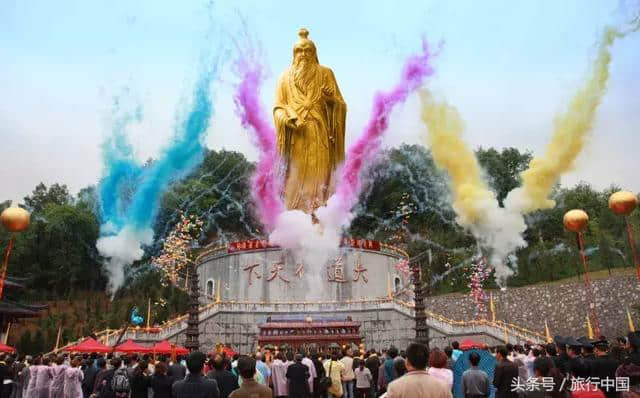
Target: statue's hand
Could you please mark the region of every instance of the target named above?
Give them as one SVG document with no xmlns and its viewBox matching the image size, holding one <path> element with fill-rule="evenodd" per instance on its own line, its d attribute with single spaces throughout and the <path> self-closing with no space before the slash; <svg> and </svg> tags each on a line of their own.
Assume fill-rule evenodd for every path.
<svg viewBox="0 0 640 398">
<path fill-rule="evenodd" d="M 334 100 L 334 89 L 328 86 L 323 86 L 322 89 L 322 93 L 326 100 L 330 102 L 333 102 Z"/>
<path fill-rule="evenodd" d="M 285 124 L 287 128 L 294 130 L 297 128 L 297 117 L 290 117 L 286 122 L 286 124 Z"/>
</svg>

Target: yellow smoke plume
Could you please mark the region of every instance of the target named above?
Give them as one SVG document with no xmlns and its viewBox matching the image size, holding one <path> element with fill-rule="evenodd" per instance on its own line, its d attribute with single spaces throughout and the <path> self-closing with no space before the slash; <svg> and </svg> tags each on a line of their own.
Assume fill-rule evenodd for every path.
<svg viewBox="0 0 640 398">
<path fill-rule="evenodd" d="M 463 225 L 475 224 L 483 221 L 485 215 L 480 204 L 485 201 L 495 199 L 494 195 L 483 179 L 481 169 L 474 153 L 462 138 L 464 124 L 456 108 L 443 101 L 439 102 L 434 99 L 432 94 L 426 90 L 421 90 L 420 95 L 422 106 L 422 118 L 429 130 L 427 141 L 436 164 L 447 171 L 450 177 L 453 197 L 453 207 L 459 218 L 459 223 Z"/>
<path fill-rule="evenodd" d="M 616 38 L 624 36 L 615 29 L 607 28 L 599 42 L 597 55 L 592 65 L 591 73 L 584 86 L 579 89 L 571 101 L 566 112 L 557 116 L 554 121 L 554 131 L 544 154 L 531 160 L 529 168 L 521 174 L 523 182 L 522 187 L 513 191 L 505 202 L 506 206 L 522 212 L 530 212 L 538 209 L 553 208 L 556 203 L 547 197 L 562 174 L 570 170 L 573 166 L 575 160 L 584 147 L 594 122 L 597 109 L 606 91 L 611 57 L 610 49 Z"/>
<path fill-rule="evenodd" d="M 428 129 L 427 142 L 435 162 L 440 167 L 446 170 L 449 175 L 453 199 L 453 207 L 457 215 L 457 222 L 471 232 L 482 247 L 490 250 L 489 262 L 495 269 L 497 282 L 500 286 L 513 271 L 505 264 L 506 257 L 519 247 L 526 245 L 521 235 L 526 228 L 522 215 L 499 207 L 495 195 L 489 188 L 482 175 L 482 171 L 474 153 L 463 139 L 464 124 L 456 108 L 443 101 L 436 101 L 429 91 L 423 89 L 420 93 L 422 105 L 422 118 Z"/>
</svg>

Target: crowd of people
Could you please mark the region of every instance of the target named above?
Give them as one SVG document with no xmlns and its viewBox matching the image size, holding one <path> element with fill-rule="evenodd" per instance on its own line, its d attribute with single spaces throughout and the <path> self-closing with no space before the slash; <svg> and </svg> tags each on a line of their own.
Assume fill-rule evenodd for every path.
<svg viewBox="0 0 640 398">
<path fill-rule="evenodd" d="M 640 333 L 632 333 L 627 337 L 621 337 L 611 344 L 603 337 L 596 340 L 556 336 L 553 343 L 476 348 L 465 354 L 455 342 L 441 350 L 414 343 L 401 351 L 394 347 L 378 352 L 374 350 L 355 354 L 351 349 L 333 350 L 329 353 L 264 350 L 253 355 L 235 355 L 231 358 L 222 353 L 206 355 L 195 351 L 185 358 L 171 358 L 132 355 L 96 354 L 25 357 L 0 356 L 0 398 L 285 398 L 451 398 L 454 394 L 460 398 L 640 398 Z"/>
</svg>

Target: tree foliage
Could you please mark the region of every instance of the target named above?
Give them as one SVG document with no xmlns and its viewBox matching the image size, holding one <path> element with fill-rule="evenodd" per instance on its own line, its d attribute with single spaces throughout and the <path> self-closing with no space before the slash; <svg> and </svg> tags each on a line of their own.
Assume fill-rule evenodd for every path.
<svg viewBox="0 0 640 398">
<path fill-rule="evenodd" d="M 207 151 L 203 162 L 190 176 L 173 183 L 164 195 L 155 225 L 155 244 L 147 248 L 147 255 L 133 267 L 126 285 L 111 302 L 95 301 L 73 315 L 51 315 L 38 321 L 39 332 L 25 333 L 19 342 L 29 352 L 51 348 L 60 327 L 64 338 L 75 338 L 100 328 L 121 326 L 132 304 L 145 309 L 150 298 L 153 304 L 153 319 L 161 321 L 186 311 L 187 295 L 173 285 L 163 286 L 163 274 L 151 266 L 153 256 L 161 255 L 177 225 L 192 216 L 203 221 L 197 241 L 199 245 L 222 244 L 232 240 L 263 237 L 264 233 L 255 215 L 250 193 L 250 178 L 255 166 L 238 152 Z M 403 247 L 412 255 L 428 250 L 429 254 L 423 272 L 430 293 L 467 290 L 472 257 L 477 253 L 476 243 L 471 235 L 456 224 L 446 173 L 437 168 L 429 151 L 417 145 L 403 145 L 384 151 L 362 177 L 366 188 L 354 212 L 355 217 L 347 235 L 379 240 Z M 15 235 L 15 247 L 9 266 L 9 275 L 29 278 L 27 290 L 20 292 L 8 291 L 10 298 L 28 300 L 71 300 L 79 295 L 104 294 L 108 275 L 95 246 L 99 231 L 98 197 L 94 186 L 85 187 L 74 197 L 65 185 L 54 184 L 49 187 L 40 183 L 22 204 L 32 212 L 32 223 L 28 230 Z M 574 276 L 583 272 L 576 252 L 575 235 L 564 231 L 561 218 L 569 209 L 582 208 L 589 214 L 590 220 L 585 236 L 591 269 L 610 269 L 631 265 L 631 257 L 623 219 L 607 209 L 607 198 L 618 186 L 599 191 L 585 182 L 572 187 L 557 186 L 552 194 L 558 205 L 552 209 L 538 211 L 526 217 L 528 227 L 524 237 L 528 245 L 516 253 L 518 268 L 507 284 L 515 286 Z M 490 184 L 501 204 L 508 192 L 520 185 L 520 174 L 531 160 L 531 153 L 512 149 L 479 148 L 476 154 Z M 10 235 L 0 228 L 0 245 L 6 248 Z M 634 226 L 640 225 L 640 212 L 636 211 L 628 218 Z M 6 201 L 0 204 L 0 211 L 10 204 Z"/>
</svg>

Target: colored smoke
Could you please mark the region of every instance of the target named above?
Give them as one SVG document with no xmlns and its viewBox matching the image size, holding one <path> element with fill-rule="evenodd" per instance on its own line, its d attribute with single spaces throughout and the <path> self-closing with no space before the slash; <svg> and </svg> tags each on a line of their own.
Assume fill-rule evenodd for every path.
<svg viewBox="0 0 640 398">
<path fill-rule="evenodd" d="M 532 159 L 527 170 L 522 173 L 523 186 L 509 193 L 505 201 L 505 206 L 519 212 L 530 212 L 540 209 L 554 208 L 555 202 L 548 198 L 553 187 L 559 180 L 562 174 L 572 169 L 575 160 L 585 146 L 596 116 L 596 112 L 601 101 L 606 92 L 611 56 L 610 49 L 616 39 L 627 35 L 612 28 L 607 28 L 599 42 L 597 55 L 591 67 L 591 73 L 584 85 L 575 94 L 566 111 L 555 118 L 554 122 L 555 126 L 553 134 L 544 154 Z"/>
<path fill-rule="evenodd" d="M 518 248 L 527 245 L 521 235 L 527 229 L 522 215 L 499 207 L 495 194 L 491 191 L 483 177 L 481 168 L 474 153 L 464 140 L 462 136 L 464 124 L 456 108 L 443 101 L 437 101 L 429 91 L 423 89 L 420 94 L 422 106 L 422 118 L 428 128 L 428 141 L 435 163 L 449 174 L 453 201 L 452 207 L 456 211 L 458 224 L 470 231 L 481 246 L 490 251 L 489 262 L 494 269 L 497 282 L 502 286 L 509 275 L 513 275 L 513 270 L 505 263 L 509 255 Z"/>
<path fill-rule="evenodd" d="M 240 118 L 243 126 L 252 130 L 254 135 L 253 140 L 259 151 L 259 157 L 255 173 L 252 178 L 252 196 L 257 208 L 258 215 L 262 223 L 269 232 L 275 228 L 278 215 L 284 211 L 285 207 L 281 197 L 282 185 L 282 178 L 280 171 L 280 158 L 276 148 L 275 140 L 276 136 L 271 119 L 260 105 L 260 86 L 265 77 L 261 64 L 253 54 L 253 51 L 243 51 L 243 56 L 236 61 L 236 73 L 240 76 L 241 80 L 237 86 L 234 96 L 236 107 L 236 112 Z"/>
<path fill-rule="evenodd" d="M 204 141 L 213 109 L 210 90 L 211 82 L 217 71 L 217 66 L 214 62 L 211 67 L 202 73 L 196 84 L 192 101 L 182 122 L 176 127 L 173 139 L 160 156 L 149 165 L 143 166 L 134 160 L 131 148 L 127 141 L 123 126 L 116 126 L 113 136 L 108 139 L 103 147 L 104 175 L 99 187 L 102 216 L 101 235 L 96 245 L 101 255 L 107 258 L 106 263 L 110 276 L 110 289 L 114 292 L 122 285 L 124 276 L 124 267 L 142 258 L 144 254 L 143 247 L 152 243 L 153 236 L 152 225 L 159 208 L 162 195 L 171 183 L 185 176 L 202 161 L 205 149 Z M 125 188 L 130 188 L 131 192 L 126 195 Z"/>
</svg>

